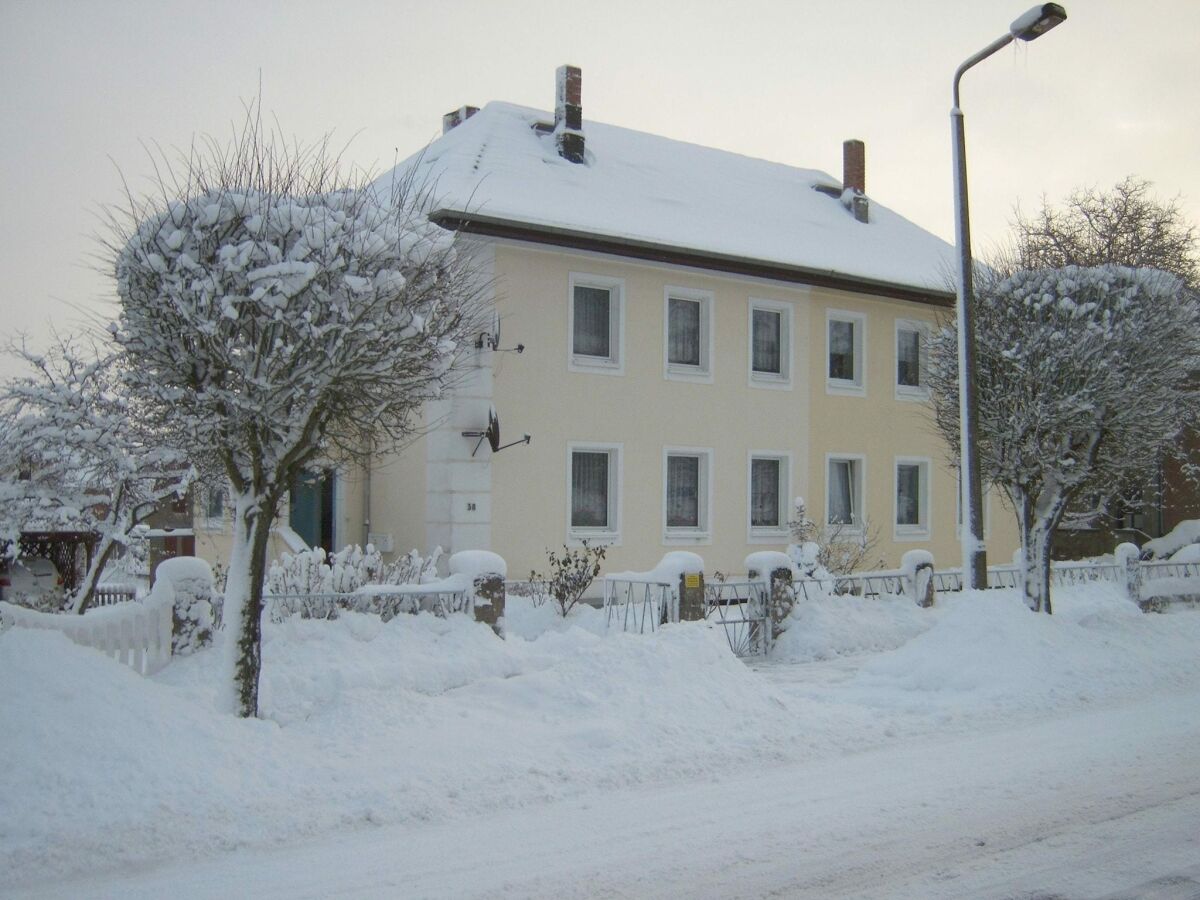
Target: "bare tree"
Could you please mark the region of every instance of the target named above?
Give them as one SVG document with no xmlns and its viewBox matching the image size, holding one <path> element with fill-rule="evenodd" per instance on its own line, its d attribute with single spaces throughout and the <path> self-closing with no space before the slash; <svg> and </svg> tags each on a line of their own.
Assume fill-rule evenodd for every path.
<svg viewBox="0 0 1200 900">
<path fill-rule="evenodd" d="M 130 530 L 148 518 L 163 502 L 183 496 L 193 475 L 182 454 L 165 447 L 123 389 L 117 355 L 98 356 L 95 349 L 58 336 L 47 354 L 34 353 L 23 344 L 9 349 L 31 372 L 0 385 L 0 540 L 17 549 L 21 530 L 67 530 L 89 532 L 98 538 L 87 571 L 68 602 L 72 610 L 82 614 L 90 604 L 97 581 L 115 549 L 127 541 Z"/>
<path fill-rule="evenodd" d="M 231 486 L 234 526 L 224 610 L 230 706 L 243 716 L 257 715 L 261 610 L 269 531 L 285 494 L 302 469 L 317 460 L 336 462 L 406 443 L 419 429 L 421 407 L 446 389 L 480 325 L 482 283 L 455 235 L 428 222 L 425 195 L 403 180 L 383 197 L 362 176 L 345 178 L 324 145 L 301 147 L 263 130 L 254 109 L 227 147 L 211 141 L 176 164 L 160 167 L 158 196 L 141 199 L 128 195 L 128 209 L 113 214 L 110 247 L 121 309 L 112 334 L 129 359 L 128 385 L 135 394 L 151 401 L 175 440 L 223 472 Z"/>
<path fill-rule="evenodd" d="M 1153 462 L 1158 453 L 1196 413 L 1200 385 L 1191 375 L 1200 368 L 1200 307 L 1178 278 L 1162 272 L 1110 266 L 1068 268 L 1019 271 L 1006 278 L 980 273 L 976 308 L 977 374 L 980 403 L 979 449 L 983 476 L 1006 491 L 1018 514 L 1025 565 L 1024 591 L 1031 608 L 1051 612 L 1049 577 L 1054 532 L 1073 498 L 1092 485 L 1120 483 Z M 952 321 L 931 338 L 929 373 L 936 424 L 956 456 L 959 448 L 957 334 Z"/>
<path fill-rule="evenodd" d="M 1198 288 L 1197 227 L 1186 221 L 1176 199 L 1161 201 L 1152 195 L 1151 182 L 1129 175 L 1107 192 L 1091 187 L 1077 189 L 1058 205 L 1051 205 L 1043 198 L 1041 210 L 1028 217 L 1018 207 L 1014 211 L 1015 244 L 1012 255 L 1017 269 L 1059 268 L 1068 265 L 1091 266 L 1109 264 L 1161 270 L 1176 275 L 1192 288 Z"/>
</svg>

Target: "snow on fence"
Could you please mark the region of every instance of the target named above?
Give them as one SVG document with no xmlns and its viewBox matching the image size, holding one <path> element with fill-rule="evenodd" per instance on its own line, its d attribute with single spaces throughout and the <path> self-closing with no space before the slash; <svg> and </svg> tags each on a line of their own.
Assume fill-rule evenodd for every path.
<svg viewBox="0 0 1200 900">
<path fill-rule="evenodd" d="M 157 582 L 155 588 L 144 603 L 120 603 L 90 610 L 83 615 L 44 613 L 0 602 L 0 621 L 7 625 L 60 631 L 77 644 L 95 648 L 144 675 L 154 674 L 170 662 L 172 651 L 172 639 L 174 592 L 166 580 Z"/>
<path fill-rule="evenodd" d="M 136 587 L 132 585 L 111 583 L 99 585 L 94 589 L 91 607 L 102 607 L 135 601 L 137 597 Z"/>
<path fill-rule="evenodd" d="M 406 585 L 366 585 L 350 593 L 319 593 L 273 594 L 265 597 L 272 622 L 280 622 L 290 616 L 298 614 L 305 618 L 335 619 L 339 611 L 348 611 L 378 614 L 385 622 L 400 614 L 414 614 L 420 612 L 431 612 L 442 617 L 454 613 L 473 611 L 473 594 L 470 582 L 460 576 L 452 577 L 428 584 Z"/>
</svg>

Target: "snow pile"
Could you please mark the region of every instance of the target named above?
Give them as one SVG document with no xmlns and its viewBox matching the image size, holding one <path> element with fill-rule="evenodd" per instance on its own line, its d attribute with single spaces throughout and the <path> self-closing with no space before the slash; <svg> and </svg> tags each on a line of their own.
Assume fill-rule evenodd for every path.
<svg viewBox="0 0 1200 900">
<path fill-rule="evenodd" d="M 976 718 L 984 711 L 990 716 L 1004 712 L 1027 715 L 1069 704 L 1090 704 L 1114 697 L 1134 697 L 1146 691 L 1181 687 L 1200 679 L 1200 660 L 1194 652 L 1200 618 L 1190 614 L 1157 616 L 1142 614 L 1116 584 L 1097 583 L 1054 590 L 1055 616 L 1031 614 L 1015 591 L 985 591 L 941 596 L 938 609 L 917 611 L 937 623 L 894 651 L 871 659 L 862 666 L 855 685 L 876 704 L 924 713 L 951 714 Z"/>
<path fill-rule="evenodd" d="M 785 624 L 786 629 L 772 648 L 772 658 L 777 661 L 796 662 L 828 659 L 838 656 L 895 649 L 934 626 L 937 620 L 930 611 L 921 609 L 907 597 L 885 595 L 874 599 L 851 595 L 836 595 L 821 590 L 816 582 L 806 582 L 807 592 L 801 593 Z"/>
<path fill-rule="evenodd" d="M 1171 557 L 1189 545 L 1200 543 L 1200 519 L 1181 521 L 1167 534 L 1149 541 L 1142 545 L 1142 550 L 1149 558 L 1160 559 Z"/>
<path fill-rule="evenodd" d="M 466 617 L 399 616 L 389 621 L 348 612 L 335 621 L 292 619 L 264 626 L 261 706 L 266 721 L 242 720 L 216 712 L 221 654 L 211 651 L 176 660 L 156 679 L 145 679 L 58 635 L 17 628 L 0 635 L 0 682 L 11 687 L 0 709 L 0 870 L 16 881 L 115 867 L 386 822 L 438 820 L 638 783 L 719 777 L 728 760 L 776 756 L 782 736 L 778 698 L 729 652 L 723 633 L 700 624 L 667 627 L 650 636 L 596 635 L 575 627 L 533 641 L 503 640 Z"/>
<path fill-rule="evenodd" d="M 337 621 L 294 618 L 264 625 L 261 720 L 242 720 L 216 712 L 220 653 L 210 650 L 177 660 L 156 676 L 146 679 L 57 634 L 14 628 L 0 635 L 0 757 L 0 869 L 12 885 L 208 854 L 246 845 L 274 845 L 381 824 L 453 822 L 549 801 L 683 781 L 699 784 L 782 762 L 839 757 L 902 740 L 983 729 L 1076 708 L 1134 703 L 1150 694 L 1200 690 L 1200 612 L 1142 615 L 1113 584 L 1056 589 L 1054 617 L 1030 614 L 1017 590 L 942 596 L 936 608 L 920 609 L 907 599 L 811 596 L 798 604 L 769 664 L 749 668 L 730 654 L 723 630 L 703 623 L 672 624 L 646 636 L 604 631 L 604 612 L 579 606 L 565 619 L 523 597 L 508 597 L 509 640 L 464 616 L 398 616 L 390 621 L 346 611 Z"/>
</svg>

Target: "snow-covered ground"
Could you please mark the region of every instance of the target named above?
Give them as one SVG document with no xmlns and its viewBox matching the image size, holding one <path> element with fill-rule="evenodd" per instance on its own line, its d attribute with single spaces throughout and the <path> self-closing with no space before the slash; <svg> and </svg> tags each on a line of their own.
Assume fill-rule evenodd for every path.
<svg viewBox="0 0 1200 900">
<path fill-rule="evenodd" d="M 749 667 L 730 655 L 722 632 L 696 624 L 668 627 L 651 636 L 605 634 L 601 614 L 585 608 L 567 622 L 513 600 L 507 642 L 468 621 L 402 616 L 386 624 L 365 615 L 266 626 L 261 721 L 243 721 L 216 713 L 216 652 L 180 659 L 149 680 L 52 633 L 12 629 L 0 636 L 0 891 L 19 896 L 747 896 L 1099 896 L 1165 879 L 1200 882 L 1200 611 L 1143 615 L 1108 585 L 1056 590 L 1054 618 L 1030 614 L 1012 591 L 962 595 L 923 611 L 900 601 L 826 601 L 801 608 L 771 663 Z"/>
</svg>

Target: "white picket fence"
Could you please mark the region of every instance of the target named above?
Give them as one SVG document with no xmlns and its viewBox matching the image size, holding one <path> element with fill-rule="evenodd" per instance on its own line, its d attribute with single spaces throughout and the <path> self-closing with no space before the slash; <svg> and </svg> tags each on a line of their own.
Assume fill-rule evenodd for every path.
<svg viewBox="0 0 1200 900">
<path fill-rule="evenodd" d="M 171 660 L 174 592 L 165 579 L 158 581 L 146 602 L 127 602 L 90 610 L 83 615 L 42 613 L 0 601 L 0 621 L 7 625 L 60 631 L 77 644 L 95 648 L 144 675 L 151 675 L 165 667 Z"/>
</svg>

